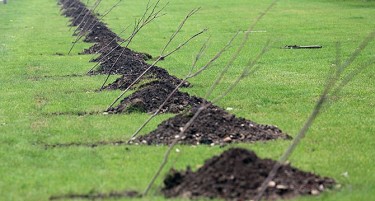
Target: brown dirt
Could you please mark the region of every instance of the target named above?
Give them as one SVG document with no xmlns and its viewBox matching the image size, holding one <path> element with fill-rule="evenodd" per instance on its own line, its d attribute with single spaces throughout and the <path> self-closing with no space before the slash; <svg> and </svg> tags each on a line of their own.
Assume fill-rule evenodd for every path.
<svg viewBox="0 0 375 201">
<path fill-rule="evenodd" d="M 162 191 L 166 197 L 174 197 L 195 198 L 200 197 L 217 198 L 227 200 L 235 200 L 239 201 L 252 199 L 256 196 L 258 188 L 265 179 L 276 162 L 270 159 L 261 159 L 253 152 L 245 149 L 237 148 L 232 148 L 219 155 L 207 160 L 203 166 L 193 173 L 188 166 L 186 171 L 179 172 L 172 169 L 164 181 L 165 186 Z M 318 176 L 312 173 L 302 171 L 289 165 L 282 165 L 273 181 L 269 185 L 266 191 L 264 198 L 268 200 L 282 199 L 286 199 L 302 195 L 317 195 L 325 190 L 334 186 L 335 182 L 333 179 Z"/>
<path fill-rule="evenodd" d="M 154 81 L 152 82 L 140 87 L 140 89 L 132 94 L 121 101 L 119 105 L 114 108 L 112 108 L 107 112 L 111 113 L 135 112 L 145 112 L 152 113 L 156 111 L 160 106 L 167 98 L 171 92 L 175 89 L 175 85 L 171 84 L 170 82 L 160 81 Z M 193 96 L 188 95 L 190 94 L 184 92 L 176 91 L 171 98 L 159 113 L 167 113 L 165 112 L 174 113 L 178 113 L 185 110 L 189 107 L 193 107 L 202 104 L 203 100 L 204 99 Z"/>
<path fill-rule="evenodd" d="M 262 125 L 243 118 L 239 118 L 232 114 L 231 114 L 216 106 L 210 106 L 209 108 L 205 109 L 185 132 L 184 136 L 179 136 L 180 130 L 191 118 L 196 112 L 197 108 L 193 108 L 186 114 L 180 114 L 165 121 L 160 124 L 157 129 L 146 135 L 137 137 L 132 143 L 138 143 L 151 145 L 152 144 L 171 144 L 177 137 L 180 138 L 179 144 L 191 144 L 196 145 L 198 144 L 219 145 L 235 142 L 247 142 L 264 141 L 278 139 L 291 139 L 291 137 L 283 132 L 277 127 L 268 125 Z"/>
</svg>

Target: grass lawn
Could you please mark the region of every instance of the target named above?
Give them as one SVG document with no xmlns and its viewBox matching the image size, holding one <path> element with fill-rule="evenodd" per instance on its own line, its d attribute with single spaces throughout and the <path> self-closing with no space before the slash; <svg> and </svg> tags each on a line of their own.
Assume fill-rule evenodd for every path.
<svg viewBox="0 0 375 201">
<path fill-rule="evenodd" d="M 88 62 L 91 56 L 77 54 L 91 45 L 80 42 L 75 47 L 71 55 L 66 55 L 73 41 L 72 32 L 67 25 L 68 19 L 60 15 L 59 6 L 52 0 L 19 1 L 9 0 L 7 5 L 0 4 L 0 190 L 0 200 L 48 200 L 49 196 L 70 193 L 106 192 L 128 189 L 143 191 L 160 163 L 166 147 L 162 146 L 102 146 L 95 148 L 76 146 L 63 148 L 45 149 L 45 144 L 80 142 L 89 143 L 101 141 L 126 140 L 149 115 L 146 114 L 106 115 L 101 114 L 80 116 L 78 112 L 101 112 L 119 95 L 119 91 L 96 92 L 106 76 L 83 76 L 94 64 Z M 335 58 L 336 41 L 341 42 L 343 58 L 347 57 L 369 33 L 375 29 L 375 1 L 335 0 L 281 0 L 259 23 L 241 55 L 218 88 L 216 94 L 225 89 L 240 73 L 247 61 L 259 52 L 268 39 L 272 41 L 272 47 L 259 63 L 261 68 L 256 74 L 242 81 L 237 88 L 218 104 L 223 108 L 232 107 L 232 113 L 259 123 L 276 125 L 294 137 L 312 109 L 323 87 L 325 77 Z M 338 101 L 330 104 L 312 126 L 308 134 L 289 161 L 298 168 L 334 178 L 342 188 L 314 197 L 301 197 L 294 200 L 375 200 L 375 111 L 375 69 L 373 65 L 358 76 L 341 93 Z M 182 77 L 187 73 L 193 58 L 204 41 L 210 36 L 209 48 L 201 62 L 205 62 L 212 56 L 239 30 L 246 30 L 250 23 L 268 6 L 271 1 L 251 0 L 184 1 L 174 0 L 165 9 L 166 15 L 149 25 L 137 35 L 130 48 L 156 56 L 160 54 L 160 50 L 188 11 L 201 6 L 200 11 L 188 21 L 172 47 L 204 28 L 209 28 L 207 33 L 164 61 L 158 64 L 174 75 Z M 230 145 L 224 148 L 204 146 L 180 146 L 181 153 L 174 153 L 163 175 L 172 167 L 181 169 L 189 165 L 195 168 L 209 158 L 230 147 L 239 146 L 254 150 L 259 156 L 277 159 L 291 141 L 273 141 L 264 143 Z M 103 20 L 117 33 L 141 16 L 147 1 L 125 1 Z M 185 90 L 194 95 L 203 96 L 208 87 L 234 51 L 240 40 L 209 70 L 191 80 L 193 87 Z M 359 65 L 374 57 L 375 41 L 371 43 L 353 64 Z M 280 49 L 286 45 L 322 45 L 323 49 L 311 50 L 294 50 Z M 149 197 L 142 200 L 165 200 L 159 192 L 163 184 L 159 178 Z M 164 119 L 173 115 L 159 115 L 142 133 L 150 132 Z M 102 1 L 99 12 L 104 13 L 116 0 Z"/>
</svg>

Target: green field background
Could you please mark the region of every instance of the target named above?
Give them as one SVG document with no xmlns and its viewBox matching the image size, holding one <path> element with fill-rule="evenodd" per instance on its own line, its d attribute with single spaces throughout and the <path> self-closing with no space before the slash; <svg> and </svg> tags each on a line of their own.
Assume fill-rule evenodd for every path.
<svg viewBox="0 0 375 201">
<path fill-rule="evenodd" d="M 55 0 L 9 0 L 7 4 L 0 4 L 0 200 L 48 200 L 50 196 L 71 193 L 80 193 L 120 191 L 125 189 L 143 191 L 158 166 L 167 147 L 163 146 L 100 146 L 95 148 L 80 146 L 46 149 L 45 144 L 66 143 L 94 143 L 100 141 L 126 140 L 149 115 L 143 114 L 104 115 L 100 113 L 116 98 L 120 91 L 96 92 L 106 76 L 84 76 L 93 64 L 89 62 L 91 55 L 77 55 L 91 44 L 78 42 L 71 54 L 67 54 L 74 38 L 68 24 L 69 19 L 61 16 L 60 9 Z M 256 26 L 243 51 L 210 100 L 228 87 L 239 74 L 248 61 L 260 52 L 267 41 L 271 40 L 271 48 L 261 59 L 258 64 L 260 68 L 255 74 L 243 80 L 231 93 L 217 104 L 224 108 L 233 107 L 232 113 L 259 123 L 275 125 L 294 137 L 310 113 L 324 86 L 325 78 L 336 58 L 336 43 L 341 42 L 342 59 L 346 59 L 369 33 L 375 30 L 375 1 L 333 0 L 280 0 Z M 375 69 L 373 64 L 356 77 L 323 111 L 289 161 L 295 167 L 321 175 L 334 178 L 342 187 L 317 196 L 296 198 L 295 200 L 375 200 L 375 81 Z M 208 28 L 207 32 L 176 53 L 158 64 L 180 79 L 185 76 L 202 44 L 209 38 L 208 49 L 199 64 L 203 64 L 225 45 L 236 32 L 246 30 L 271 2 L 262 0 L 189 0 L 172 0 L 164 11 L 166 15 L 155 21 L 141 31 L 130 45 L 131 49 L 157 56 L 169 37 L 190 10 L 201 6 L 201 10 L 187 22 L 169 50 L 199 31 Z M 255 151 L 259 156 L 277 159 L 291 142 L 279 140 L 265 143 L 235 144 L 221 148 L 216 146 L 178 146 L 181 152 L 173 154 L 162 176 L 171 168 L 182 169 L 189 165 L 195 169 L 207 159 L 231 147 L 244 147 Z M 103 19 L 114 32 L 119 33 L 143 14 L 147 1 L 124 1 Z M 242 31 L 234 44 L 211 68 L 192 80 L 192 88 L 182 89 L 193 95 L 203 96 L 238 46 L 244 35 Z M 371 42 L 348 70 L 374 58 L 375 42 Z M 148 197 L 138 200 L 166 200 L 160 193 L 163 181 L 160 177 Z M 286 45 L 323 45 L 322 49 L 308 50 L 297 50 L 281 49 Z M 142 134 L 152 131 L 163 120 L 174 115 L 164 114 L 159 116 L 148 125 Z M 103 14 L 116 0 L 106 0 L 100 6 L 98 12 Z M 80 112 L 99 112 L 99 114 L 79 116 Z M 125 39 L 129 32 L 120 35 Z"/>
</svg>

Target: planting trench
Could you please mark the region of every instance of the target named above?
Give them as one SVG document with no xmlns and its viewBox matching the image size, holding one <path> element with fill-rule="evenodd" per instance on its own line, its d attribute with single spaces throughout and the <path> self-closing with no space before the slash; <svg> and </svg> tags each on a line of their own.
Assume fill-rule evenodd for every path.
<svg viewBox="0 0 375 201">
<path fill-rule="evenodd" d="M 177 137 L 181 144 L 196 144 L 221 145 L 230 143 L 264 141 L 278 139 L 290 139 L 291 137 L 274 126 L 258 124 L 252 121 L 237 117 L 231 114 L 217 106 L 211 106 L 204 110 L 198 118 L 186 132 L 184 136 L 179 136 L 181 129 L 192 117 L 201 103 L 207 101 L 197 97 L 191 96 L 187 93 L 178 91 L 160 112 L 179 113 L 179 114 L 161 123 L 157 129 L 146 135 L 133 139 L 130 143 L 151 145 L 158 144 L 171 144 Z M 242 149 L 231 149 L 219 155 L 207 160 L 205 164 L 195 172 L 188 169 L 182 172 L 172 171 L 164 180 L 164 186 L 162 191 L 166 197 L 176 197 L 195 198 L 199 197 L 220 198 L 227 200 L 240 200 L 251 199 L 256 195 L 258 188 L 276 162 L 269 159 L 259 159 L 254 152 Z M 99 63 L 99 67 L 90 71 L 88 75 L 105 74 L 116 74 L 122 76 L 104 88 L 110 90 L 127 88 L 150 65 L 145 62 L 152 57 L 148 54 L 135 52 L 125 47 L 121 47 L 118 42 L 125 41 L 113 32 L 78 0 L 60 0 L 64 15 L 71 18 L 71 26 L 77 26 L 78 28 L 75 34 L 85 36 L 84 42 L 95 43 L 88 49 L 84 50 L 81 54 L 99 54 L 99 56 L 91 61 Z M 142 112 L 155 112 L 170 93 L 182 80 L 171 75 L 164 69 L 154 65 L 139 83 L 146 83 L 139 86 L 133 94 L 125 98 L 116 106 L 109 109 L 107 113 Z M 335 184 L 334 180 L 320 177 L 311 173 L 301 171 L 288 165 L 283 165 L 276 177 L 267 188 L 265 198 L 271 200 L 282 198 L 289 198 L 301 195 L 316 195 Z M 86 195 L 70 195 L 53 198 L 91 198 Z M 115 197 L 128 197 L 128 193 L 114 193 Z M 98 194 L 98 198 L 110 198 L 112 194 Z M 182 87 L 188 87 L 189 83 L 185 82 Z M 123 140 L 117 144 L 124 144 Z M 131 194 L 138 196 L 137 192 Z M 108 142 L 101 144 L 113 144 Z M 72 143 L 75 147 L 78 143 Z"/>
</svg>

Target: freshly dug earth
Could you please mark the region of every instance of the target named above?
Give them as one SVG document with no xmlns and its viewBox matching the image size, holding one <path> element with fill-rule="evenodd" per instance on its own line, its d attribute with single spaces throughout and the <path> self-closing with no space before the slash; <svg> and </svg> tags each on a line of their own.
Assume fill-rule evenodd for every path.
<svg viewBox="0 0 375 201">
<path fill-rule="evenodd" d="M 169 82 L 163 81 L 154 81 L 144 86 L 139 90 L 122 100 L 120 104 L 116 108 L 112 108 L 107 112 L 112 113 L 117 113 L 138 111 L 139 112 L 155 112 L 160 106 L 163 103 L 176 87 Z M 178 113 L 185 110 L 189 107 L 194 107 L 198 106 L 203 103 L 203 99 L 193 96 L 191 96 L 187 93 L 181 92 L 177 90 L 173 95 L 167 102 L 159 113 L 167 113 L 165 112 L 174 113 Z"/>
<path fill-rule="evenodd" d="M 277 161 L 269 159 L 260 159 L 254 152 L 239 148 L 233 148 L 226 151 L 219 156 L 216 156 L 206 161 L 204 165 L 195 172 L 192 172 L 189 167 L 186 171 L 179 172 L 172 170 L 164 181 L 165 186 L 162 191 L 166 197 L 175 197 L 194 198 L 201 197 L 216 198 L 228 200 L 251 200 L 256 196 L 258 188 L 265 179 Z M 318 176 L 312 173 L 302 171 L 288 165 L 282 165 L 273 181 L 269 183 L 268 187 L 263 198 L 269 200 L 282 199 L 286 199 L 302 195 L 317 195 L 326 189 L 334 187 L 335 181 L 332 179 Z"/>
<path fill-rule="evenodd" d="M 183 136 L 179 136 L 180 130 L 191 118 L 195 113 L 197 109 L 196 107 L 192 108 L 187 114 L 180 114 L 165 121 L 160 124 L 157 129 L 146 135 L 138 137 L 131 142 L 140 144 L 139 143 L 151 145 L 152 144 L 170 144 L 177 138 L 179 138 L 179 144 L 191 144 L 195 145 L 200 144 L 207 144 L 211 145 L 224 144 L 234 142 L 250 142 L 271 140 L 280 138 L 283 139 L 291 139 L 291 137 L 283 132 L 275 126 L 257 124 L 257 123 L 241 118 L 236 117 L 235 115 L 231 114 L 216 106 L 211 106 L 204 110 L 203 110 L 197 118 L 185 132 Z"/>
</svg>

